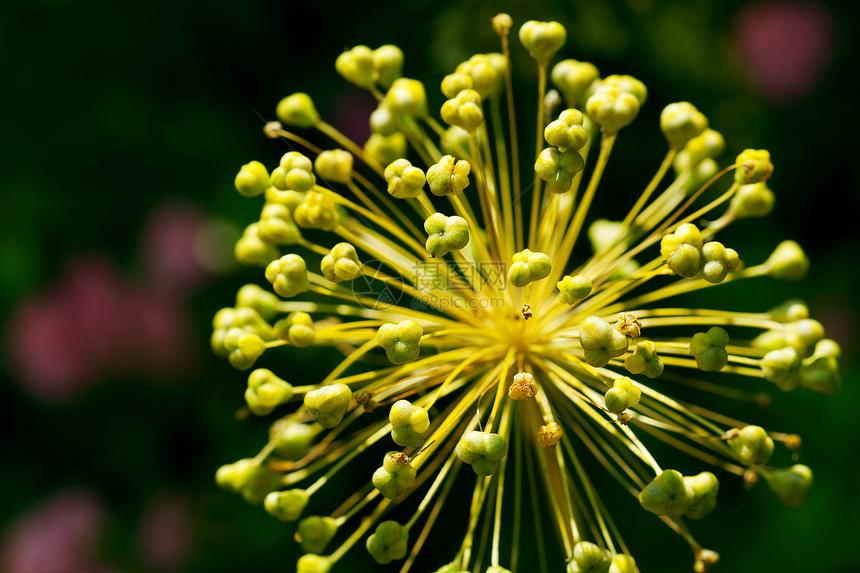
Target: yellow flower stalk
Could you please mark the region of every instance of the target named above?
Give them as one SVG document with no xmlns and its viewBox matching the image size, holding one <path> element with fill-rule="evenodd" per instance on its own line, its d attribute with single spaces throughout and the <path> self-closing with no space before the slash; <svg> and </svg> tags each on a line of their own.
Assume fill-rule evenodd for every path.
<svg viewBox="0 0 860 573">
<path fill-rule="evenodd" d="M 696 542 L 686 519 L 703 519 L 718 503 L 718 479 L 762 480 L 789 506 L 802 505 L 813 478 L 808 466 L 768 466 L 774 449 L 796 449 L 797 437 L 746 423 L 708 408 L 709 392 L 752 402 L 769 390 L 832 393 L 839 389 L 838 348 L 799 301 L 755 313 L 678 306 L 675 296 L 757 277 L 801 279 L 809 264 L 799 245 L 786 241 L 764 262 L 745 261 L 743 243 L 728 248 L 714 239 L 728 225 L 756 226 L 749 218 L 770 213 L 775 195 L 764 185 L 774 168 L 768 151 L 745 150 L 721 168 L 717 162 L 726 143 L 691 102 L 668 102 L 654 131 L 655 146 L 664 138 L 667 154 L 644 189 L 611 189 L 618 220 L 591 220 L 588 214 L 606 170 L 614 168 L 611 155 L 647 100 L 647 87 L 629 75 L 602 76 L 592 64 L 561 58 L 567 31 L 557 22 L 526 22 L 518 36 L 538 68 L 538 85 L 526 109 L 536 109 L 534 149 L 514 129 L 524 102 L 514 102 L 509 15 L 493 18 L 500 52 L 476 55 L 441 80 L 441 94 L 403 75 L 403 53 L 394 46 L 351 48 L 338 57 L 335 68 L 346 80 L 369 91 L 379 101 L 369 142 L 353 142 L 322 118 L 306 92 L 285 97 L 264 133 L 293 147 L 269 172 L 260 160 L 242 165 L 234 183 L 240 195 L 261 201 L 261 219 L 251 224 L 235 248 L 240 262 L 260 268 L 261 285 L 242 287 L 234 307 L 220 310 L 213 323 L 212 348 L 239 370 L 252 369 L 245 394 L 250 413 L 273 417 L 269 441 L 257 455 L 220 468 L 216 481 L 286 522 L 298 522 L 296 538 L 306 552 L 296 567 L 302 573 L 351 569 L 341 561 L 364 546 L 378 563 L 397 562 L 401 571 L 534 571 L 535 565 L 521 562 L 521 544 L 537 543 L 540 569 L 564 561 L 568 571 L 637 571 L 635 560 L 601 497 L 605 490 L 586 470 L 582 459 L 592 455 L 628 494 L 629 511 L 648 511 L 691 547 L 696 572 L 710 569 L 719 556 Z M 295 356 L 310 345 L 336 347 L 344 356 L 310 384 L 299 385 L 275 355 Z M 374 461 L 364 488 L 351 495 L 331 488 L 331 479 L 360 455 Z M 686 476 L 671 468 L 675 458 L 657 460 L 645 444 L 660 439 L 703 466 L 700 474 Z M 461 539 L 459 551 L 441 557 L 422 548 L 433 526 Z M 471 504 L 444 507 L 457 474 L 473 486 Z M 695 403 L 672 397 L 673 384 L 701 391 Z M 575 256 L 583 239 L 592 245 L 590 257 Z M 532 501 L 534 520 L 524 515 L 525 495 Z M 523 173 L 519 159 L 535 168 Z M 558 538 L 557 552 L 545 538 Z"/>
</svg>

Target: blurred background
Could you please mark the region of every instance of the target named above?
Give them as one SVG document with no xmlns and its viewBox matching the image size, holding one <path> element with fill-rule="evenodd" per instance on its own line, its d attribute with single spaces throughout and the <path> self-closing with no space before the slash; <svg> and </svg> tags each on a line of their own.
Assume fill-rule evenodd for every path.
<svg viewBox="0 0 860 573">
<path fill-rule="evenodd" d="M 280 98 L 295 91 L 309 92 L 326 120 L 363 142 L 373 101 L 334 73 L 334 59 L 352 45 L 396 43 L 406 52 L 405 75 L 426 81 L 433 109 L 442 104 L 437 82 L 472 53 L 498 50 L 488 18 L 506 10 L 518 25 L 529 19 L 561 21 L 569 31 L 561 56 L 594 62 L 604 75 L 626 72 L 643 80 L 651 92 L 638 120 L 622 134 L 610 165 L 606 188 L 643 187 L 665 153 L 656 122 L 663 104 L 692 101 L 727 138 L 726 162 L 745 147 L 767 147 L 777 168 L 770 184 L 779 199 L 771 217 L 731 228 L 749 261 L 763 260 L 784 237 L 800 241 L 813 261 L 811 273 L 800 283 L 761 281 L 723 290 L 705 305 L 753 311 L 799 295 L 843 349 L 843 390 L 830 398 L 803 392 L 775 396 L 770 409 L 731 404 L 714 409 L 805 438 L 802 458 L 817 476 L 807 506 L 786 510 L 763 486 L 745 493 L 738 484 L 724 486 L 714 517 L 692 525 L 699 541 L 723 555 L 718 571 L 858 571 L 860 555 L 844 535 L 859 530 L 857 405 L 860 401 L 856 367 L 858 217 L 855 92 L 846 87 L 858 54 L 858 12 L 852 3 L 799 1 L 532 0 L 527 11 L 514 2 L 413 0 L 405 4 L 264 2 L 11 0 L 0 5 L 0 56 L 4 73 L 2 168 L 0 172 L 0 325 L 3 337 L 0 432 L 4 435 L 0 481 L 0 568 L 5 573 L 292 571 L 299 553 L 290 528 L 214 486 L 215 468 L 259 450 L 266 426 L 236 419 L 246 377 L 209 354 L 210 321 L 217 308 L 232 305 L 238 285 L 260 280 L 259 273 L 234 267 L 231 244 L 242 226 L 258 215 L 259 203 L 238 197 L 231 182 L 240 165 L 256 158 L 271 166 L 285 150 L 283 144 L 265 139 L 261 130 Z M 643 571 L 690 571 L 693 560 L 682 541 L 641 513 L 616 515 Z M 535 74 L 517 41 L 513 41 L 522 102 L 529 102 Z M 322 355 L 305 353 L 284 369 L 312 379 Z M 338 570 L 376 570 L 360 548 L 355 565 Z"/>
</svg>

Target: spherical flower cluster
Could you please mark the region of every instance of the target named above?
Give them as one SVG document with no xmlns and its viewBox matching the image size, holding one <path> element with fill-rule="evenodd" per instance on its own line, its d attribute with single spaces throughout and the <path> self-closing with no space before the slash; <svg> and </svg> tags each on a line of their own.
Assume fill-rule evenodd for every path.
<svg viewBox="0 0 860 573">
<path fill-rule="evenodd" d="M 696 571 L 707 571 L 719 557 L 696 542 L 685 520 L 703 518 L 718 505 L 719 479 L 736 476 L 749 486 L 761 478 L 788 507 L 802 505 L 813 480 L 805 464 L 779 465 L 771 460 L 796 455 L 800 438 L 743 423 L 708 408 L 708 391 L 752 401 L 772 389 L 834 393 L 839 387 L 839 349 L 798 300 L 758 313 L 678 306 L 674 296 L 754 277 L 801 279 L 810 265 L 799 245 L 787 240 L 762 264 L 743 260 L 743 244 L 728 248 L 714 239 L 726 226 L 771 212 L 775 196 L 765 185 L 774 168 L 765 150 L 744 150 L 722 170 L 717 162 L 726 142 L 690 102 L 669 103 L 652 131 L 665 137 L 668 153 L 643 191 L 600 188 L 613 148 L 649 97 L 644 83 L 626 74 L 602 77 L 594 65 L 568 58 L 551 67 L 568 34 L 558 22 L 526 22 L 518 37 L 537 65 L 535 150 L 526 158 L 516 131 L 509 15 L 492 19 L 502 51 L 474 56 L 443 78 L 437 102 L 418 80 L 402 77 L 403 53 L 393 46 L 351 48 L 338 57 L 335 68 L 346 80 L 374 95 L 380 105 L 369 120 L 374 134 L 361 146 L 321 119 L 309 94 L 297 93 L 283 99 L 265 133 L 305 149 L 285 154 L 270 173 L 260 160 L 244 164 L 234 182 L 239 195 L 263 198 L 260 220 L 250 224 L 235 248 L 239 261 L 259 268 L 272 290 L 243 286 L 234 307 L 217 312 L 212 347 L 238 370 L 250 370 L 245 396 L 250 413 L 274 416 L 267 444 L 257 455 L 219 468 L 216 481 L 294 527 L 304 554 L 297 563 L 299 573 L 326 573 L 360 544 L 380 564 L 403 560 L 400 570 L 501 573 L 522 567 L 519 548 L 555 533 L 561 550 L 540 555 L 543 561 L 566 564 L 567 571 L 634 572 L 638 567 L 601 498 L 603 488 L 580 460 L 591 454 L 626 491 L 630 510 L 644 509 L 680 535 L 693 551 Z M 333 347 L 345 355 L 310 384 L 301 385 L 274 355 L 294 356 L 309 345 Z M 687 476 L 657 460 L 641 438 L 664 440 L 706 467 Z M 330 482 L 359 455 L 371 461 L 364 488 L 342 496 Z M 440 520 L 447 534 L 463 536 L 460 550 L 448 555 L 420 551 Z M 586 221 L 596 194 L 610 192 L 621 211 L 618 221 Z M 458 473 L 472 484 L 471 504 L 446 504 Z M 667 380 L 704 393 L 696 403 L 672 398 Z M 334 149 L 322 149 L 290 128 L 314 129 L 334 142 Z M 523 491 L 531 492 L 536 528 L 525 526 Z M 575 246 L 586 236 L 593 253 L 583 260 Z M 728 379 L 742 376 L 751 390 L 738 390 Z M 521 174 L 520 156 L 534 171 Z M 434 120 L 434 107 L 448 127 Z"/>
</svg>

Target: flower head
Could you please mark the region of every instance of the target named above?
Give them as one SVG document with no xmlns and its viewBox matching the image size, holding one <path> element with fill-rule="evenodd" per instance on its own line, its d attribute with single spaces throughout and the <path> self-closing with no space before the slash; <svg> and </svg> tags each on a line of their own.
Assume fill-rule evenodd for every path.
<svg viewBox="0 0 860 573">
<path fill-rule="evenodd" d="M 217 480 L 286 522 L 300 520 L 296 537 L 307 554 L 298 561 L 298 571 L 329 571 L 361 542 L 378 563 L 405 559 L 402 571 L 410 571 L 437 516 L 463 538 L 460 551 L 428 566 L 455 573 L 488 563 L 492 573 L 516 570 L 519 552 L 502 555 L 499 544 L 509 523 L 514 548 L 544 533 L 524 531 L 518 522 L 526 480 L 538 503 L 538 524 L 557 533 L 567 571 L 636 571 L 635 563 L 580 457 L 590 453 L 623 487 L 630 507 L 653 513 L 692 546 L 697 570 L 707 570 L 719 557 L 695 541 L 683 519 L 702 519 L 718 505 L 719 476 L 760 476 L 788 506 L 802 505 L 813 479 L 809 467 L 769 465 L 782 444 L 795 452 L 796 438 L 748 424 L 671 396 L 672 383 L 752 401 L 762 392 L 800 388 L 828 394 L 839 388 L 838 349 L 800 301 L 756 313 L 681 307 L 671 300 L 677 295 L 757 277 L 801 279 L 809 263 L 798 244 L 788 241 L 763 263 L 750 264 L 714 238 L 725 226 L 769 213 L 775 196 L 764 184 L 774 168 L 767 150 L 746 150 L 721 171 L 717 161 L 726 144 L 703 113 L 687 102 L 669 103 L 652 131 L 668 144 L 666 156 L 643 191 L 600 189 L 614 146 L 636 118 L 649 93 L 642 82 L 626 74 L 601 77 L 595 66 L 568 58 L 549 68 L 563 47 L 567 30 L 557 22 L 526 22 L 518 36 L 538 68 L 536 139 L 529 175 L 520 173 L 521 144 L 514 131 L 517 106 L 511 93 L 510 16 L 493 19 L 502 52 L 473 56 L 443 79 L 435 101 L 419 81 L 402 78 L 403 56 L 396 48 L 354 47 L 340 55 L 335 68 L 345 79 L 375 95 L 380 106 L 370 119 L 374 134 L 362 147 L 320 118 L 307 94 L 288 96 L 277 114 L 287 127 L 318 130 L 342 149 L 324 150 L 279 124 L 269 124 L 265 132 L 306 148 L 286 154 L 270 176 L 261 161 L 244 165 L 235 181 L 240 195 L 266 198 L 261 221 L 251 225 L 236 250 L 240 261 L 263 267 L 277 297 L 246 288 L 235 309 L 222 310 L 216 318 L 213 348 L 240 370 L 271 359 L 248 377 L 247 406 L 257 416 L 277 412 L 268 443 L 258 455 L 221 468 Z M 275 353 L 294 354 L 311 345 L 330 346 L 346 353 L 329 371 L 308 385 L 292 385 L 279 377 Z M 687 476 L 657 460 L 642 440 L 646 435 L 669 443 L 714 470 Z M 375 461 L 364 490 L 339 497 L 329 481 L 359 455 Z M 474 488 L 469 508 L 444 507 L 455 476 L 467 464 Z M 621 210 L 617 221 L 599 220 L 587 227 L 591 205 L 597 193 L 610 193 Z M 739 375 L 750 378 L 751 393 L 721 383 Z M 575 248 L 586 234 L 594 252 L 584 259 Z M 307 507 L 330 514 L 300 518 Z M 547 98 L 547 79 L 562 93 Z M 564 99 L 565 110 L 543 104 Z M 449 128 L 434 120 L 433 106 Z"/>
</svg>

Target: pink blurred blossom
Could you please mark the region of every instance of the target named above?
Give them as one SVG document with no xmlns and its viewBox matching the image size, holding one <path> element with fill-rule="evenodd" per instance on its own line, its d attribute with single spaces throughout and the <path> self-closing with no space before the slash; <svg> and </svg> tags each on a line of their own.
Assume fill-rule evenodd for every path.
<svg viewBox="0 0 860 573">
<path fill-rule="evenodd" d="M 140 562 L 152 571 L 173 571 L 179 569 L 191 553 L 192 545 L 192 529 L 190 509 L 186 500 L 177 494 L 162 493 L 154 496 L 149 500 L 140 523 L 136 541 L 136 549 Z"/>
<path fill-rule="evenodd" d="M 123 284 L 116 270 L 104 259 L 92 255 L 70 259 L 54 285 L 44 291 L 33 294 L 21 303 L 10 319 L 7 330 L 10 367 L 27 390 L 49 402 L 61 402 L 69 399 L 95 382 L 106 361 L 122 359 L 114 354 L 117 342 L 124 334 Z"/>
<path fill-rule="evenodd" d="M 10 368 L 25 389 L 42 400 L 55 403 L 66 402 L 95 384 L 110 377 L 145 376 L 152 380 L 175 380 L 187 374 L 197 347 L 193 328 L 185 306 L 188 297 L 205 283 L 207 276 L 194 255 L 196 237 L 207 220 L 195 207 L 181 202 L 167 202 L 156 209 L 145 225 L 141 238 L 142 276 L 133 282 L 111 261 L 99 254 L 70 256 L 51 286 L 24 299 L 13 312 L 6 329 Z"/>
<path fill-rule="evenodd" d="M 736 16 L 734 31 L 734 41 L 742 69 L 750 82 L 763 96 L 775 104 L 788 105 L 804 97 L 818 85 L 834 54 L 836 28 L 834 19 L 828 8 L 815 2 L 797 1 L 793 2 L 765 1 L 750 4 L 741 9 Z"/>
<path fill-rule="evenodd" d="M 155 208 L 146 221 L 141 234 L 140 243 L 141 258 L 147 283 L 154 288 L 179 293 L 185 293 L 197 289 L 205 283 L 208 275 L 201 265 L 195 248 L 200 231 L 208 222 L 206 217 L 200 209 L 190 203 L 176 199 L 166 201 Z"/>
<path fill-rule="evenodd" d="M 2 571 L 6 573 L 110 573 L 114 571 L 111 567 L 99 561 L 95 555 L 97 543 L 105 531 L 106 523 L 105 510 L 100 500 L 90 490 L 68 489 L 58 493 L 22 514 L 9 525 L 3 535 L 2 548 Z"/>
</svg>

